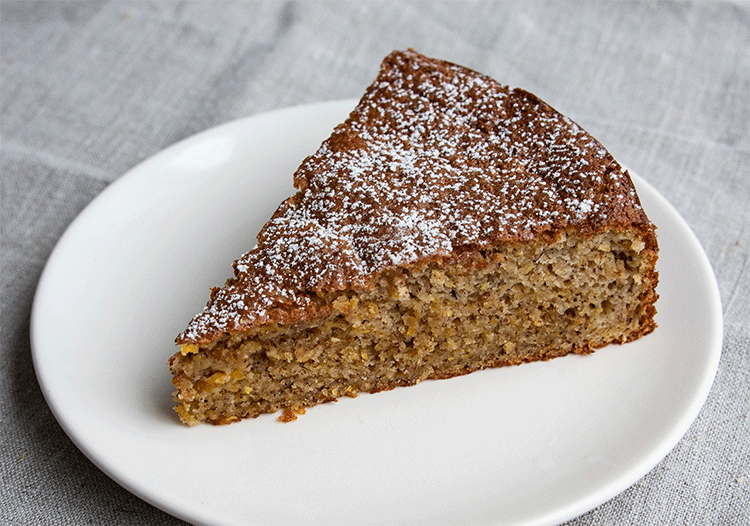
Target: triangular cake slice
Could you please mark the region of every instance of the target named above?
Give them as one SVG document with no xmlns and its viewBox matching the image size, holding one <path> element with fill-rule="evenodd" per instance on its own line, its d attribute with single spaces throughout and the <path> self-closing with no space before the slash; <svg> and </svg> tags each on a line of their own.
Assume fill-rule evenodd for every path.
<svg viewBox="0 0 750 526">
<path fill-rule="evenodd" d="M 466 374 L 476 370 L 593 351 L 605 345 L 631 341 L 654 330 L 657 245 L 655 229 L 642 208 L 629 175 L 593 137 L 531 93 L 503 86 L 486 76 L 448 62 L 430 59 L 410 50 L 390 54 L 381 65 L 379 74 L 349 117 L 293 175 L 297 193 L 282 203 L 258 236 L 258 245 L 234 263 L 235 277 L 213 292 L 206 307 L 176 339 L 181 348 L 170 360 L 177 412 L 183 422 L 221 424 L 282 410 L 281 420 L 293 420 L 306 407 L 350 396 Z"/>
</svg>

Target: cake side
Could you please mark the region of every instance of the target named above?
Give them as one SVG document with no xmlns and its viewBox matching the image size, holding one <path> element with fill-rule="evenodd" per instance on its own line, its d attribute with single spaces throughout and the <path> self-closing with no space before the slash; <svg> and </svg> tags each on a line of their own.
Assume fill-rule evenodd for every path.
<svg viewBox="0 0 750 526">
<path fill-rule="evenodd" d="M 498 244 L 381 272 L 368 289 L 329 292 L 320 296 L 321 306 L 316 317 L 295 324 L 263 324 L 202 346 L 199 353 L 191 353 L 187 345 L 170 359 L 176 389 L 177 413 L 185 423 L 209 422 L 218 425 L 283 409 L 282 420 L 291 420 L 306 407 L 363 392 L 376 392 L 414 384 L 423 380 L 454 377 L 480 369 L 548 359 L 570 353 L 589 353 L 607 344 L 627 342 L 653 331 L 656 275 L 653 269 L 657 254 L 637 232 L 611 229 L 589 236 L 573 231 L 561 232 L 556 239 Z"/>
<path fill-rule="evenodd" d="M 206 344 L 220 339 L 226 333 L 270 323 L 296 323 L 317 317 L 325 305 L 319 295 L 340 290 L 370 288 L 381 271 L 473 250 L 492 243 L 553 239 L 569 226 L 587 235 L 612 227 L 639 230 L 649 248 L 656 248 L 655 232 L 642 209 L 629 176 L 593 137 L 530 93 L 504 86 L 485 76 L 462 67 L 409 51 L 392 53 L 384 60 L 379 75 L 345 123 L 338 126 L 317 152 L 304 161 L 294 176 L 298 193 L 284 202 L 259 234 L 257 246 L 234 263 L 235 275 L 222 289 L 214 289 L 206 309 L 195 317 L 177 340 L 179 344 Z"/>
</svg>

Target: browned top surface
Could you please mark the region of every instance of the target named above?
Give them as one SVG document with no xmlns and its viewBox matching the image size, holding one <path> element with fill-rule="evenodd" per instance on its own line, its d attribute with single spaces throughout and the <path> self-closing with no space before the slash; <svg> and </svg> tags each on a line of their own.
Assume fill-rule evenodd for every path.
<svg viewBox="0 0 750 526">
<path fill-rule="evenodd" d="M 208 342 L 218 339 L 223 333 L 267 323 L 300 320 L 316 311 L 315 293 L 367 285 L 372 276 L 382 270 L 501 241 L 523 241 L 573 226 L 589 233 L 612 225 L 650 227 L 628 175 L 604 148 L 584 130 L 527 91 L 511 89 L 466 68 L 407 51 L 393 53 L 384 59 L 379 75 L 345 123 L 338 126 L 317 152 L 305 160 L 294 176 L 298 193 L 284 202 L 258 236 L 258 246 L 235 262 L 235 277 L 221 289 L 215 289 L 205 310 L 193 319 L 177 342 Z"/>
</svg>

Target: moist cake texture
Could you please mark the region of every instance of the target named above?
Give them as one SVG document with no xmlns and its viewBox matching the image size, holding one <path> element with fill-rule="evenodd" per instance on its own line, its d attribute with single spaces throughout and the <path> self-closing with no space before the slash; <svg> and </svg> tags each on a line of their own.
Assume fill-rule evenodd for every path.
<svg viewBox="0 0 750 526">
<path fill-rule="evenodd" d="M 234 276 L 221 288 L 212 289 L 208 304 L 176 339 L 181 348 L 170 360 L 177 412 L 184 423 L 222 424 L 283 409 L 282 420 L 292 420 L 310 406 L 348 396 L 412 385 L 426 379 L 448 378 L 481 369 L 548 359 L 570 353 L 589 353 L 607 344 L 628 342 L 654 330 L 657 245 L 655 230 L 642 208 L 629 175 L 596 139 L 531 93 L 506 87 L 475 71 L 408 51 L 393 52 L 383 62 L 378 76 L 349 117 L 293 175 L 297 193 L 282 203 L 259 234 L 257 246 L 234 262 Z"/>
</svg>

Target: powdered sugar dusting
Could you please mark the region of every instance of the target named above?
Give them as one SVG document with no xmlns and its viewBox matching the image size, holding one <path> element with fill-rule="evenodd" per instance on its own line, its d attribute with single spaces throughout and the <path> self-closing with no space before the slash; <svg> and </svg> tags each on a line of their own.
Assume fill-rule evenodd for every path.
<svg viewBox="0 0 750 526">
<path fill-rule="evenodd" d="M 451 254 L 457 249 L 480 247 L 493 242 L 528 240 L 539 234 L 572 225 L 591 231 L 616 218 L 620 223 L 645 219 L 630 181 L 608 152 L 579 126 L 524 90 L 512 90 L 468 69 L 408 52 L 395 52 L 385 59 L 378 78 L 369 88 L 347 122 L 337 127 L 331 137 L 296 171 L 295 183 L 300 193 L 283 203 L 259 236 L 258 246 L 235 262 L 236 278 L 214 293 L 204 312 L 196 316 L 177 341 L 212 341 L 226 331 L 265 323 L 300 319 L 316 309 L 316 293 L 366 285 L 372 275 L 388 268 Z"/>
</svg>

